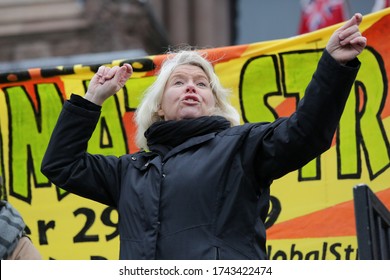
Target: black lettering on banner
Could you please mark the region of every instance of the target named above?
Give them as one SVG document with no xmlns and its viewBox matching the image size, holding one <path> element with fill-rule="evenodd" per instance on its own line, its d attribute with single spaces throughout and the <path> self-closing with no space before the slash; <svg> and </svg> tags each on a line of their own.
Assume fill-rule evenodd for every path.
<svg viewBox="0 0 390 280">
<path fill-rule="evenodd" d="M 272 245 L 268 245 L 267 250 L 268 259 L 271 260 L 325 260 L 329 259 L 344 260 L 358 260 L 358 249 L 350 244 L 343 244 L 339 242 L 331 244 L 327 242 L 323 242 L 318 248 L 310 251 L 299 249 L 297 244 L 292 243 L 289 251 L 281 249 L 274 251 Z"/>
<path fill-rule="evenodd" d="M 319 260 L 319 251 L 314 250 L 309 252 L 308 252 L 305 257 L 305 260 Z"/>
<path fill-rule="evenodd" d="M 286 260 L 288 259 L 287 254 L 283 251 L 281 250 L 279 250 L 273 255 L 272 260 Z M 269 251 L 271 251 L 270 249 Z"/>
<path fill-rule="evenodd" d="M 274 196 L 270 196 L 270 210 L 267 216 L 267 218 L 264 225 L 266 229 L 270 228 L 277 220 L 281 212 L 281 204 L 279 200 L 279 199 Z"/>
<path fill-rule="evenodd" d="M 154 63 L 152 59 L 146 58 L 141 58 L 137 59 L 132 59 L 121 61 L 120 66 L 121 66 L 126 63 L 130 64 L 132 67 L 134 72 L 145 72 L 152 71 L 156 69 L 156 65 Z M 92 72 L 97 72 L 99 68 L 102 64 L 97 64 L 95 65 L 91 65 L 89 66 Z"/>
<path fill-rule="evenodd" d="M 41 72 L 42 77 L 47 78 L 54 77 L 62 75 L 69 75 L 74 74 L 76 73 L 74 67 L 75 66 L 65 66 L 67 67 L 55 68 L 48 68 L 46 69 L 44 68 L 40 70 Z"/>
<path fill-rule="evenodd" d="M 1 84 L 19 82 L 31 80 L 31 76 L 29 72 L 26 70 L 23 71 L 11 72 L 0 73 L 0 82 Z"/>
<path fill-rule="evenodd" d="M 295 249 L 296 244 L 292 244 L 291 251 L 290 259 L 292 260 L 296 259 L 299 260 L 303 260 L 303 253 L 300 251 Z"/>
<path fill-rule="evenodd" d="M 82 214 L 86 216 L 86 220 L 85 224 L 78 234 L 73 238 L 74 243 L 87 242 L 95 242 L 99 241 L 99 239 L 98 235 L 86 235 L 87 231 L 91 228 L 95 220 L 95 213 L 92 209 L 86 208 L 79 208 L 73 212 L 75 216 L 79 216 L 77 215 Z"/>
<path fill-rule="evenodd" d="M 148 58 L 138 58 L 140 59 L 136 59 L 126 60 L 122 62 L 121 63 L 122 66 L 124 63 L 128 63 L 131 64 L 132 67 L 134 72 L 146 72 L 151 71 L 156 69 L 156 66 L 152 60 Z"/>
<path fill-rule="evenodd" d="M 341 247 L 343 245 L 340 243 L 334 243 L 336 244 L 332 244 L 330 248 L 330 252 L 336 257 L 336 260 L 341 260 L 341 256 L 339 252 L 338 253 L 337 248 Z"/>
<path fill-rule="evenodd" d="M 27 224 L 24 231 L 27 235 L 31 235 L 31 230 Z"/>
<path fill-rule="evenodd" d="M 39 242 L 40 245 L 48 245 L 48 241 L 47 234 L 48 229 L 54 229 L 55 227 L 55 221 L 52 220 L 47 223 L 45 222 L 47 221 L 39 220 L 38 223 Z"/>
<path fill-rule="evenodd" d="M 90 259 L 93 260 L 106 260 L 108 259 L 102 256 L 91 256 Z"/>
<path fill-rule="evenodd" d="M 117 210 L 113 207 L 108 207 L 102 212 L 101 219 L 102 223 L 107 226 L 115 228 L 115 231 L 112 233 L 108 235 L 106 235 L 106 241 L 112 240 L 114 238 L 119 235 L 118 226 L 118 222 L 114 222 L 113 223 L 111 215 L 112 217 L 111 213 Z"/>
<path fill-rule="evenodd" d="M 358 251 L 351 247 L 353 246 L 349 244 L 344 250 L 346 254 L 345 255 L 346 257 L 344 258 L 348 260 L 352 260 L 354 259 L 352 255 L 350 255 L 356 251 L 356 252 Z M 355 260 L 358 260 L 358 254 L 357 252 L 355 255 Z"/>
</svg>

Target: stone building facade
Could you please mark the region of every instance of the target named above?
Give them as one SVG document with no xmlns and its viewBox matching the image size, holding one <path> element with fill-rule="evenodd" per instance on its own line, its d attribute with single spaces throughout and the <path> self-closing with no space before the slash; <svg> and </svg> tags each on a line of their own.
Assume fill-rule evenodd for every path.
<svg viewBox="0 0 390 280">
<path fill-rule="evenodd" d="M 123 51 L 140 50 L 147 54 L 156 54 L 165 52 L 169 47 L 187 44 L 199 47 L 218 47 L 232 44 L 234 39 L 234 24 L 235 0 L 0 0 L 0 63 L 10 65 L 28 60 L 36 60 L 36 64 L 45 64 L 43 58 L 64 57 L 79 55 L 89 56 L 93 54 L 105 54 L 111 59 L 108 55 L 119 51 L 119 55 L 124 55 Z"/>
</svg>

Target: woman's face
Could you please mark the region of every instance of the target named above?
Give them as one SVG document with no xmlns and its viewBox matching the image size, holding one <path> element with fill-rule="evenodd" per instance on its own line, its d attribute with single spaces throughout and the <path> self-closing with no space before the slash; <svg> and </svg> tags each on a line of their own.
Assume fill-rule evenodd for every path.
<svg viewBox="0 0 390 280">
<path fill-rule="evenodd" d="M 215 98 L 211 88 L 209 80 L 206 74 L 200 67 L 192 65 L 180 65 L 173 71 L 166 84 L 163 95 L 158 115 L 166 120 L 178 120 L 211 115 L 214 111 L 215 107 Z"/>
</svg>

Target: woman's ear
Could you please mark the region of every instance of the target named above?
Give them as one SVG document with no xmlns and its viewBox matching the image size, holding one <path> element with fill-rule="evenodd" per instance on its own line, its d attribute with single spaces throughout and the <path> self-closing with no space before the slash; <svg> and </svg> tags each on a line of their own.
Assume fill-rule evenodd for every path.
<svg viewBox="0 0 390 280">
<path fill-rule="evenodd" d="M 162 118 L 163 119 L 165 114 L 163 109 L 162 108 L 160 104 L 159 109 L 157 112 L 158 116 Z"/>
</svg>

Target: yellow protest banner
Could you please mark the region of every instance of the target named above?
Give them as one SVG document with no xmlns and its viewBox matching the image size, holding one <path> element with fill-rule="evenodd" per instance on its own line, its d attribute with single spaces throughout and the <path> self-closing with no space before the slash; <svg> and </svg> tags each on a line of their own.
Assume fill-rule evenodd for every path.
<svg viewBox="0 0 390 280">
<path fill-rule="evenodd" d="M 271 208 L 267 222 L 268 230 L 268 253 L 270 259 L 357 259 L 357 247 L 352 188 L 358 183 L 366 183 L 386 205 L 390 208 L 390 161 L 388 133 L 390 129 L 390 104 L 388 83 L 390 74 L 390 45 L 387 41 L 390 28 L 390 8 L 364 17 L 361 30 L 368 39 L 368 46 L 359 57 L 362 64 L 349 98 L 332 146 L 328 151 L 299 170 L 291 173 L 274 182 L 271 188 Z M 7 199 L 21 212 L 27 224 L 30 237 L 45 259 L 118 259 L 119 239 L 117 228 L 118 215 L 115 209 L 68 193 L 51 184 L 40 172 L 42 158 L 63 103 L 73 93 L 83 95 L 91 78 L 100 65 L 75 65 L 71 67 L 59 67 L 48 69 L 28 69 L 18 72 L 0 73 L 0 174 L 4 179 Z M 338 25 L 293 38 L 206 50 L 224 87 L 232 89 L 231 101 L 241 114 L 242 123 L 249 122 L 272 121 L 279 117 L 290 115 L 296 108 L 297 103 L 302 97 L 328 39 Z M 105 102 L 98 126 L 89 144 L 88 151 L 92 153 L 120 155 L 137 151 L 134 141 L 135 126 L 132 117 L 144 91 L 152 82 L 165 55 L 110 61 L 109 66 L 131 63 L 135 73 L 118 94 Z"/>
</svg>

